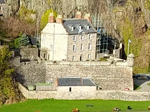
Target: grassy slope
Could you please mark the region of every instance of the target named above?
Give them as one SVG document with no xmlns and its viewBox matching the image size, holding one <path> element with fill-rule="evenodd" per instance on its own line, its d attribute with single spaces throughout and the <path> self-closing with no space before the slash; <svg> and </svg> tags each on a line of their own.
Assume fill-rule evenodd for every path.
<svg viewBox="0 0 150 112">
<path fill-rule="evenodd" d="M 72 112 L 72 109 L 78 108 L 80 111 L 81 112 L 95 112 L 106 111 L 111 112 L 114 107 L 118 107 L 123 111 L 127 110 L 127 106 L 131 106 L 132 110 L 147 110 L 147 109 L 150 104 L 150 102 L 133 102 L 125 101 L 107 100 L 29 100 L 23 103 L 14 104 L 10 105 L 5 105 L 0 108 L 0 112 L 34 112 L 38 111 L 43 112 Z M 86 104 L 92 104 L 95 106 L 91 107 L 86 107 Z"/>
</svg>

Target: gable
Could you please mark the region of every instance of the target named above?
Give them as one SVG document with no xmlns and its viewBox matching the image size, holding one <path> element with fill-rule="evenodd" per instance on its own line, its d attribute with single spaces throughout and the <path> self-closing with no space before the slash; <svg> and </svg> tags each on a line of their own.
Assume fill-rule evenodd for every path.
<svg viewBox="0 0 150 112">
<path fill-rule="evenodd" d="M 54 23 L 47 23 L 47 24 L 43 30 L 42 29 L 42 33 L 53 35 L 53 34 L 58 35 L 56 34 L 60 35 L 64 35 L 67 34 L 67 33 L 63 25 L 62 24 Z"/>
</svg>

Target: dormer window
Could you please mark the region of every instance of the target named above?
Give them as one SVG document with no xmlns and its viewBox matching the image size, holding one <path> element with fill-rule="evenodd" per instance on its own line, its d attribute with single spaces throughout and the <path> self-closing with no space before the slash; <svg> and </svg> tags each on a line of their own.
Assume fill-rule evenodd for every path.
<svg viewBox="0 0 150 112">
<path fill-rule="evenodd" d="M 87 24 L 86 29 L 89 30 L 90 28 L 89 24 L 88 26 Z"/>
<path fill-rule="evenodd" d="M 79 30 L 82 30 L 82 26 L 80 24 L 79 26 Z"/>
<path fill-rule="evenodd" d="M 71 31 L 74 31 L 74 27 L 72 25 L 71 27 Z"/>
</svg>

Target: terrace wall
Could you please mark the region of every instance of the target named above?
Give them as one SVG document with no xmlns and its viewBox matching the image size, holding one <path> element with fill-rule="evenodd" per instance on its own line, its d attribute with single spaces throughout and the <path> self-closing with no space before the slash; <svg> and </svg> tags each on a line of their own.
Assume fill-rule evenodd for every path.
<svg viewBox="0 0 150 112">
<path fill-rule="evenodd" d="M 56 79 L 59 78 L 73 77 L 88 78 L 90 79 L 98 85 L 100 89 L 105 90 L 125 90 L 126 88 L 130 90 L 133 90 L 132 68 L 132 67 L 127 66 L 127 64 L 126 62 L 122 62 L 122 64 L 116 65 L 117 63 L 110 64 L 112 63 L 110 62 L 85 62 L 47 62 L 49 61 L 42 62 L 32 61 L 30 62 L 23 62 L 18 65 L 16 69 L 17 73 L 16 77 L 18 81 L 20 83 L 25 85 L 38 83 L 49 82 L 55 82 Z"/>
</svg>

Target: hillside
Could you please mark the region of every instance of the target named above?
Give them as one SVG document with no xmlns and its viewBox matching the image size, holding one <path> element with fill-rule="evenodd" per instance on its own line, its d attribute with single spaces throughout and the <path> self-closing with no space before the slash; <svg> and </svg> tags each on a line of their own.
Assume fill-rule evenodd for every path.
<svg viewBox="0 0 150 112">
<path fill-rule="evenodd" d="M 127 53 L 128 40 L 130 39 L 132 41 L 130 49 L 130 53 L 136 54 L 135 55 L 135 61 L 134 72 L 137 73 L 146 73 L 150 72 L 150 28 L 149 30 L 150 24 L 150 1 L 148 0 L 81 0 L 48 0 L 31 0 L 33 1 L 25 0 L 7 0 L 7 4 L 8 3 L 12 10 L 11 10 L 13 15 L 16 15 L 23 19 L 30 20 L 27 18 L 31 18 L 37 22 L 38 29 L 40 26 L 41 18 L 45 11 L 49 9 L 52 9 L 58 13 L 56 14 L 63 14 L 64 18 L 73 17 L 76 11 L 79 10 L 83 13 L 88 12 L 90 12 L 92 17 L 93 24 L 94 26 L 94 20 L 96 20 L 100 21 L 100 25 L 104 26 L 106 31 L 121 42 L 123 42 L 125 46 L 125 52 Z"/>
</svg>

